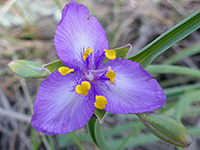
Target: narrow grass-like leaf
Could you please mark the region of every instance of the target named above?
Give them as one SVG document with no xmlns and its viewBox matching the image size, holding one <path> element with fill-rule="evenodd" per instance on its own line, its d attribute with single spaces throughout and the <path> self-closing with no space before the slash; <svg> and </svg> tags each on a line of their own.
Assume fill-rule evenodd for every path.
<svg viewBox="0 0 200 150">
<path fill-rule="evenodd" d="M 128 59 L 135 61 L 141 64 L 143 68 L 145 68 L 158 56 L 169 48 L 176 43 L 190 34 L 196 30 L 200 27 L 200 9 L 199 9 L 188 17 L 164 33 L 152 42 L 145 47 L 138 53 L 134 56 Z"/>
<path fill-rule="evenodd" d="M 121 124 L 119 125 L 106 130 L 104 130 L 104 135 L 107 136 L 114 136 L 118 135 L 123 132 L 129 131 L 135 127 L 139 126 L 141 123 L 139 120 L 138 121 L 126 123 L 127 124 Z"/>
<path fill-rule="evenodd" d="M 32 128 L 34 127 L 30 126 L 30 134 L 31 138 L 30 136 L 31 139 L 33 150 L 38 150 L 39 147 L 42 142 L 41 138 L 39 138 L 35 135 L 38 134 L 34 131 L 36 130 Z"/>
<path fill-rule="evenodd" d="M 75 134 L 72 132 L 70 133 L 69 133 L 71 137 L 76 144 L 79 148 L 81 150 L 85 150 L 83 146 L 82 146 L 80 142 L 77 138 Z"/>
<path fill-rule="evenodd" d="M 200 44 L 196 44 L 184 50 L 179 52 L 179 53 L 176 54 L 171 57 L 170 57 L 166 60 L 162 63 L 164 64 L 168 64 L 169 65 L 174 63 L 180 60 L 190 56 L 194 55 L 198 53 L 200 53 Z"/>
<path fill-rule="evenodd" d="M 174 86 L 181 83 L 188 83 L 188 81 L 191 81 L 195 79 L 192 77 L 184 76 L 182 77 L 175 78 L 169 79 L 168 79 L 164 81 L 159 82 L 159 84 L 162 86 L 160 87 Z"/>
<path fill-rule="evenodd" d="M 151 74 L 175 74 L 188 76 L 198 78 L 200 78 L 200 71 L 198 70 L 185 67 L 180 66 L 164 65 L 151 65 L 147 67 L 147 71 Z"/>
<path fill-rule="evenodd" d="M 186 109 L 185 112 L 184 117 L 191 117 L 200 115 L 200 106 L 196 105 L 198 106 L 189 105 Z M 174 117 L 174 114 L 173 115 Z"/>
<path fill-rule="evenodd" d="M 176 106 L 175 113 L 175 118 L 179 121 L 180 121 L 185 112 L 186 108 L 192 103 L 198 101 L 200 101 L 200 90 L 196 90 L 194 91 L 193 91 L 183 94 L 179 100 Z"/>
<path fill-rule="evenodd" d="M 99 122 L 99 121 L 96 120 L 95 126 L 95 130 L 93 131 L 95 131 L 95 135 L 96 141 L 98 145 L 98 147 L 102 150 L 104 150 L 117 149 L 114 147 L 115 145 L 108 144 L 105 138 L 102 130 L 102 126 Z"/>
<path fill-rule="evenodd" d="M 25 60 L 15 60 L 10 63 L 9 62 L 9 66 L 12 70 L 14 72 L 20 76 L 26 78 L 40 78 L 45 77 L 49 75 L 49 71 L 48 73 L 45 69 L 42 68 L 42 64 L 41 64 L 37 62 Z"/>
<path fill-rule="evenodd" d="M 51 136 L 47 136 L 48 142 L 50 146 L 50 147 L 52 150 L 56 148 L 55 147 L 53 139 Z"/>
<path fill-rule="evenodd" d="M 134 129 L 131 133 L 130 132 L 128 136 L 126 136 L 126 137 L 120 144 L 117 148 L 117 150 L 121 150 L 124 146 L 131 138 L 132 137 L 143 129 L 144 129 L 144 125 L 141 123 L 135 128 Z"/>
<path fill-rule="evenodd" d="M 72 138 L 71 138 L 70 134 L 61 134 L 56 136 L 58 143 L 58 144 L 60 148 L 64 148 L 70 146 L 75 143 L 74 139 Z M 92 141 L 89 135 L 87 134 L 77 134 L 76 136 L 77 140 L 79 140 L 81 142 L 89 142 L 91 143 Z"/>
<path fill-rule="evenodd" d="M 176 96 L 181 94 L 189 90 L 200 89 L 200 83 L 196 83 L 198 84 L 193 84 L 182 86 L 175 87 L 169 88 L 164 89 L 164 91 L 168 98 L 169 97 Z"/>
<path fill-rule="evenodd" d="M 89 134 L 93 142 L 98 146 L 99 146 L 96 139 L 95 132 L 95 126 L 97 119 L 95 117 L 91 117 L 90 121 L 87 123 L 87 126 Z"/>
</svg>

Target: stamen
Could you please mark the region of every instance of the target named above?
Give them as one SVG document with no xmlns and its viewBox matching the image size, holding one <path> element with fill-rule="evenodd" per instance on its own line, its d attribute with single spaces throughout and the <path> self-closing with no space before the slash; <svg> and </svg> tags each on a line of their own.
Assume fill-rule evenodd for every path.
<svg viewBox="0 0 200 150">
<path fill-rule="evenodd" d="M 89 48 L 86 50 L 87 51 L 82 54 L 83 56 L 83 60 L 85 61 L 88 57 L 89 54 L 93 52 L 93 49 L 91 48 Z"/>
<path fill-rule="evenodd" d="M 104 109 L 106 104 L 108 104 L 107 99 L 103 96 L 97 96 L 95 98 L 96 100 L 95 104 L 94 102 L 95 107 L 101 110 Z"/>
<path fill-rule="evenodd" d="M 60 74 L 64 76 L 65 75 L 70 74 L 68 73 L 74 72 L 74 69 L 70 69 L 67 67 L 60 67 L 58 70 Z"/>
<path fill-rule="evenodd" d="M 107 71 L 106 76 L 106 77 L 110 79 L 110 84 L 113 84 L 114 82 L 115 76 L 116 78 L 116 72 L 115 74 L 113 70 L 109 70 L 111 71 Z"/>
<path fill-rule="evenodd" d="M 112 60 L 114 60 L 116 57 L 116 51 L 112 50 L 108 50 L 104 49 L 106 58 Z"/>
<path fill-rule="evenodd" d="M 88 93 L 88 92 L 91 88 L 91 86 L 89 82 L 88 81 L 84 81 L 80 84 L 82 85 L 77 85 L 75 89 L 76 93 L 78 94 L 82 94 L 86 96 Z"/>
</svg>

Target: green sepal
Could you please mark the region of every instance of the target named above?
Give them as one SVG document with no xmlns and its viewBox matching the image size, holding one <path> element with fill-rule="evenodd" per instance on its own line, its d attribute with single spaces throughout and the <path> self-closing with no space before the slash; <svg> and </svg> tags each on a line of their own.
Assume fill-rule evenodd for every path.
<svg viewBox="0 0 200 150">
<path fill-rule="evenodd" d="M 104 110 L 100 110 L 96 108 L 94 112 L 95 115 L 98 119 L 100 123 L 103 123 L 104 118 L 106 114 L 106 111 Z"/>
<path fill-rule="evenodd" d="M 47 77 L 49 74 L 49 72 L 45 70 L 42 66 L 42 64 L 34 61 L 22 60 L 15 60 L 13 61 L 8 64 L 12 71 L 19 75 L 20 76 L 26 78 L 38 78 Z"/>
<path fill-rule="evenodd" d="M 124 46 L 113 49 L 111 49 L 116 51 L 116 58 L 120 58 L 124 59 L 128 57 L 127 56 L 129 52 L 132 48 L 132 45 L 130 44 L 126 44 L 128 45 L 124 45 Z M 105 57 L 104 63 L 108 62 L 110 60 L 106 58 Z"/>
<path fill-rule="evenodd" d="M 124 46 L 113 49 L 114 50 L 117 52 L 116 55 L 117 58 L 122 58 L 123 59 L 127 58 L 128 52 L 132 49 L 132 45 L 130 44 L 126 44 L 128 45 L 124 45 Z"/>
<path fill-rule="evenodd" d="M 176 146 L 183 147 L 187 147 L 191 144 L 192 140 L 190 135 L 184 126 L 179 122 L 169 117 L 163 115 L 159 115 L 154 113 L 144 113 L 140 114 L 137 114 L 141 121 L 149 130 L 151 132 L 162 140 L 168 143 L 172 144 Z"/>
<path fill-rule="evenodd" d="M 66 65 L 60 60 L 56 60 L 56 61 L 51 62 L 47 64 L 43 65 L 43 68 L 47 69 L 50 73 L 52 73 L 57 70 L 58 70 L 59 67 L 64 66 Z"/>
</svg>

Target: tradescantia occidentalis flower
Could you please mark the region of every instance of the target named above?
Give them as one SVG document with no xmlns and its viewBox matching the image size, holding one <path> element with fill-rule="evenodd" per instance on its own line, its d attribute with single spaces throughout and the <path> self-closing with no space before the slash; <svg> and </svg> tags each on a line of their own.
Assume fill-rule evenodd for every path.
<svg viewBox="0 0 200 150">
<path fill-rule="evenodd" d="M 96 18 L 92 16 L 89 19 L 89 12 L 87 7 L 86 7 L 73 1 L 66 5 L 62 12 L 62 18 L 57 27 L 54 40 L 57 54 L 60 59 L 67 67 L 61 67 L 44 80 L 39 89 L 38 94 L 34 103 L 34 111 L 31 123 L 34 128 L 38 131 L 48 135 L 63 134 L 83 127 L 90 119 L 94 112 L 95 108 L 103 109 L 112 113 L 122 114 L 150 112 L 160 107 L 163 103 L 165 99 L 165 94 L 155 79 L 137 63 L 130 60 L 116 58 L 116 51 L 108 49 L 108 43 L 105 31 Z M 111 60 L 106 63 L 103 64 L 105 57 Z"/>
</svg>

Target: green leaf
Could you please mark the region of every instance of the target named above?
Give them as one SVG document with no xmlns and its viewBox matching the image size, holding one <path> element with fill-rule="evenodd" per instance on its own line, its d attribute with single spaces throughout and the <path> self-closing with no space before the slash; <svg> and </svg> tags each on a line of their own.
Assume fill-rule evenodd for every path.
<svg viewBox="0 0 200 150">
<path fill-rule="evenodd" d="M 102 125 L 98 122 L 100 121 L 96 121 L 95 128 L 95 137 L 98 144 L 98 147 L 102 150 L 109 150 L 113 148 L 114 149 L 115 149 L 114 146 L 108 145 L 108 143 L 107 143 L 102 130 Z"/>
<path fill-rule="evenodd" d="M 167 64 L 169 65 L 174 63 L 180 60 L 185 58 L 196 54 L 200 52 L 200 44 L 196 44 L 184 50 L 179 52 L 171 57 L 164 61 L 163 64 Z"/>
<path fill-rule="evenodd" d="M 186 108 L 192 103 L 195 102 L 200 101 L 200 90 L 195 90 L 197 91 L 193 91 L 183 94 L 178 102 L 176 106 L 175 113 L 175 118 L 179 121 L 180 121 L 185 112 Z"/>
<path fill-rule="evenodd" d="M 188 17 L 164 33 L 152 42 L 145 47 L 138 53 L 134 56 L 128 59 L 135 61 L 141 64 L 143 68 L 145 68 L 158 56 L 169 48 L 176 43 L 190 34 L 196 30 L 200 27 L 200 9 L 199 9 Z"/>
<path fill-rule="evenodd" d="M 90 121 L 87 123 L 87 127 L 89 132 L 89 134 L 93 142 L 98 146 L 98 144 L 96 140 L 95 131 L 95 127 L 96 121 L 97 121 L 95 117 L 91 117 Z"/>
<path fill-rule="evenodd" d="M 72 139 L 70 134 L 61 134 L 56 136 L 58 143 L 59 147 L 62 148 L 69 146 L 75 143 L 76 143 L 73 138 Z M 90 137 L 89 135 L 84 133 L 85 134 L 76 134 L 76 138 L 81 142 L 90 142 L 90 143 L 92 142 Z M 75 132 L 74 130 L 73 133 Z"/>
<path fill-rule="evenodd" d="M 48 73 L 45 69 L 42 68 L 42 64 L 41 64 L 37 62 L 25 60 L 15 60 L 11 62 L 10 61 L 9 66 L 12 70 L 14 72 L 20 76 L 26 78 L 38 78 L 45 77 L 49 75 L 49 71 Z"/>
<path fill-rule="evenodd" d="M 121 150 L 124 146 L 131 138 L 132 137 L 143 129 L 144 129 L 144 126 L 141 122 L 138 126 L 133 129 L 131 133 L 129 133 L 129 135 L 125 137 L 125 138 L 120 144 L 117 148 L 117 150 Z"/>
<path fill-rule="evenodd" d="M 194 80 L 194 78 L 193 77 L 183 76 L 181 77 L 175 78 L 171 78 L 160 82 L 158 83 L 162 86 L 160 87 L 167 87 L 172 86 L 170 87 L 177 85 L 177 84 L 181 84 L 188 83 L 190 81 Z"/>
<path fill-rule="evenodd" d="M 106 114 L 106 111 L 104 110 L 95 109 L 94 113 L 98 119 L 100 123 L 103 123 L 103 120 Z"/>
<path fill-rule="evenodd" d="M 75 134 L 72 132 L 67 134 L 70 134 L 71 137 L 79 148 L 81 150 L 85 150 L 83 146 L 82 146 L 80 142 L 77 138 Z"/>
<path fill-rule="evenodd" d="M 91 117 L 90 121 L 88 123 L 88 130 L 91 137 L 93 141 L 96 145 L 97 146 L 102 150 L 109 150 L 113 148 L 115 146 L 108 145 L 108 144 L 105 139 L 102 129 L 102 126 L 97 119 L 98 118 L 92 117 Z"/>
<path fill-rule="evenodd" d="M 56 61 L 48 63 L 48 64 L 43 65 L 43 67 L 47 69 L 48 71 L 52 73 L 57 70 L 58 70 L 59 67 L 64 66 L 66 65 L 60 60 L 56 60 Z"/>
<path fill-rule="evenodd" d="M 164 91 L 168 98 L 169 97 L 173 97 L 175 95 L 179 95 L 189 90 L 200 89 L 200 83 L 196 83 L 198 84 L 193 84 L 182 86 L 175 87 L 169 88 L 164 89 Z"/>
<path fill-rule="evenodd" d="M 147 71 L 151 74 L 175 74 L 188 76 L 198 78 L 200 78 L 200 71 L 198 70 L 185 67 L 179 66 L 163 65 L 151 65 L 147 67 Z"/>
<path fill-rule="evenodd" d="M 188 118 L 189 117 L 199 116 L 200 114 L 200 106 L 196 105 L 198 106 L 189 105 L 185 110 L 184 115 L 184 117 Z M 199 101 L 198 99 L 197 101 Z M 174 117 L 174 114 L 173 115 Z"/>
</svg>

